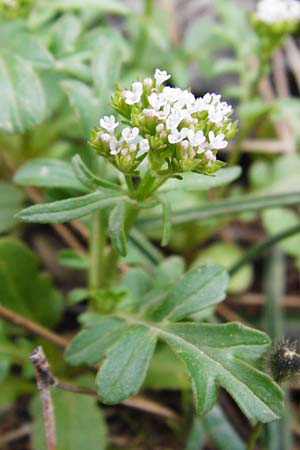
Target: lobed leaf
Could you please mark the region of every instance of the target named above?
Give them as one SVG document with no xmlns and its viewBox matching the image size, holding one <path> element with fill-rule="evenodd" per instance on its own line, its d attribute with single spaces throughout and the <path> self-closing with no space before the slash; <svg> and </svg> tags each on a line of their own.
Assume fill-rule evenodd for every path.
<svg viewBox="0 0 300 450">
<path fill-rule="evenodd" d="M 191 314 L 199 311 L 207 307 L 220 302 L 225 298 L 225 292 L 228 282 L 228 274 L 222 266 L 212 264 L 208 264 L 199 267 L 189 272 L 177 283 L 173 289 L 160 305 L 152 313 L 153 317 L 157 320 L 167 319 L 176 321 Z"/>
<path fill-rule="evenodd" d="M 104 356 L 106 351 L 115 343 L 120 336 L 120 334 L 126 325 L 125 321 L 121 319 L 107 316 L 100 316 L 89 324 L 87 328 L 80 332 L 71 342 L 68 346 L 65 353 L 65 357 L 68 363 L 76 365 L 84 363 L 91 364 L 98 362 Z"/>
<path fill-rule="evenodd" d="M 250 365 L 244 359 L 253 350 L 255 354 L 265 352 L 270 343 L 269 338 L 263 333 L 239 324 L 231 323 L 225 325 L 180 323 L 168 325 L 161 331 L 160 336 L 173 350 L 185 364 L 191 379 L 198 414 L 204 414 L 210 410 L 217 400 L 217 389 L 219 385 L 225 388 L 233 398 L 247 417 L 253 422 L 257 421 L 268 422 L 279 418 L 282 413 L 283 403 L 283 394 L 281 390 L 271 378 Z M 221 336 L 225 338 L 223 342 Z"/>
<path fill-rule="evenodd" d="M 107 404 L 115 404 L 127 397 L 136 394 L 143 384 L 156 344 L 156 333 L 145 326 L 140 325 L 136 325 L 129 328 L 109 351 L 103 364 L 96 377 L 96 383 L 98 387 L 100 399 Z"/>
</svg>

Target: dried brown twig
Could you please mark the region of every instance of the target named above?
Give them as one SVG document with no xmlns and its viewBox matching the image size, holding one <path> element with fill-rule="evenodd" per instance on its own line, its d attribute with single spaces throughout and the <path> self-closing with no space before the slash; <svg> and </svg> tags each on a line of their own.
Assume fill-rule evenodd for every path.
<svg viewBox="0 0 300 450">
<path fill-rule="evenodd" d="M 56 384 L 56 380 L 51 374 L 48 361 L 43 351 L 42 347 L 36 347 L 30 355 L 30 360 L 34 366 L 35 370 L 36 376 L 37 387 L 39 391 L 42 404 L 44 422 L 46 445 L 47 450 L 55 450 L 57 449 L 55 420 L 54 409 L 50 389 L 51 386 Z"/>
</svg>

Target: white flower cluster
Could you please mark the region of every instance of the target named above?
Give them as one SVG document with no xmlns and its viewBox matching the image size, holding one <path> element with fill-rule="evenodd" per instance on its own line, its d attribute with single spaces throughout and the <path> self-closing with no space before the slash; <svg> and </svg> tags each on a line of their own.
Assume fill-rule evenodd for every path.
<svg viewBox="0 0 300 450">
<path fill-rule="evenodd" d="M 125 172 L 135 170 L 142 160 L 146 158 L 153 169 L 159 172 L 167 170 L 171 172 L 198 171 L 213 173 L 222 163 L 216 160 L 217 151 L 226 147 L 228 143 L 226 139 L 232 137 L 235 133 L 235 129 L 230 118 L 232 107 L 222 100 L 220 95 L 208 93 L 198 99 L 188 90 L 166 86 L 162 84 L 171 77 L 167 72 L 156 69 L 154 77 L 134 82 L 129 89 L 121 91 L 117 88 L 112 99 L 113 106 L 131 124 L 119 132 L 118 128 L 119 124 L 113 115 L 104 117 L 100 121 L 100 128 L 94 131 L 91 142 L 99 153 L 109 158 L 112 163 Z"/>
<path fill-rule="evenodd" d="M 147 118 L 157 118 L 159 123 L 156 126 L 156 132 L 162 139 L 166 137 L 170 144 L 176 144 L 180 143 L 181 151 L 181 158 L 186 159 L 193 157 L 197 154 L 204 153 L 204 157 L 210 161 L 215 161 L 216 157 L 212 150 L 224 149 L 227 145 L 224 133 L 215 134 L 211 129 L 206 137 L 202 129 L 196 129 L 200 122 L 196 115 L 206 112 L 208 120 L 219 128 L 223 126 L 224 122 L 229 120 L 229 117 L 232 112 L 232 107 L 225 102 L 221 101 L 221 95 L 206 93 L 203 98 L 197 98 L 189 91 L 167 86 L 160 89 L 162 84 L 171 77 L 167 72 L 156 69 L 154 76 L 155 83 L 150 79 L 145 79 L 144 83 L 138 82 L 133 83 L 130 90 L 124 90 L 122 94 L 127 105 L 137 104 L 141 102 L 144 89 L 144 87 L 153 88 L 147 98 L 147 107 L 143 109 L 142 113 Z"/>
<path fill-rule="evenodd" d="M 115 132 L 120 123 L 116 121 L 114 114 L 109 116 L 105 116 L 100 119 L 100 130 L 96 134 L 100 142 L 108 147 L 110 155 L 119 155 L 119 163 L 126 172 L 126 167 L 130 167 L 135 160 L 138 153 L 143 153 L 149 151 L 149 144 L 148 139 L 141 139 L 139 136 L 139 128 L 135 127 L 124 127 L 118 138 Z"/>
<path fill-rule="evenodd" d="M 257 5 L 255 16 L 261 21 L 269 24 L 273 24 L 277 23 L 299 21 L 300 19 L 300 2 L 296 0 L 260 0 Z"/>
</svg>

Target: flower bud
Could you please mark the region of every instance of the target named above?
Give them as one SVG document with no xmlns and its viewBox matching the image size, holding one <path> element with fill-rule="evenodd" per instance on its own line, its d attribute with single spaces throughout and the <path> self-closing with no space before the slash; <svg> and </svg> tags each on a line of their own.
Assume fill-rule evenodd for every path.
<svg viewBox="0 0 300 450">
<path fill-rule="evenodd" d="M 280 339 L 271 349 L 267 357 L 267 362 L 268 368 L 271 374 L 275 381 L 280 382 L 291 379 L 293 379 L 300 375 L 300 350 L 298 341 L 291 341 L 288 339 Z"/>
</svg>

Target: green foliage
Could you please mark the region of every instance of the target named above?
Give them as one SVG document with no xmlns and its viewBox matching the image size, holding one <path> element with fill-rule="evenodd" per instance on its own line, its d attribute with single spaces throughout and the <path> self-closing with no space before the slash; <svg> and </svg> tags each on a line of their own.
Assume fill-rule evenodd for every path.
<svg viewBox="0 0 300 450">
<path fill-rule="evenodd" d="M 31 160 L 22 166 L 16 173 L 14 177 L 15 184 L 16 183 L 23 186 L 33 186 L 49 188 L 55 188 L 70 189 L 81 192 L 85 192 L 87 191 L 83 184 L 82 185 L 75 175 L 70 164 L 66 162 L 58 160 L 41 158 Z"/>
<path fill-rule="evenodd" d="M 87 322 L 87 326 L 71 343 L 66 352 L 66 360 L 72 364 L 95 363 L 104 357 L 105 360 L 96 378 L 100 397 L 105 403 L 113 404 L 137 392 L 143 384 L 157 338 L 167 343 L 184 364 L 191 379 L 198 414 L 203 414 L 211 409 L 217 399 L 217 386 L 221 385 L 229 392 L 250 420 L 259 420 L 267 422 L 273 420 L 281 414 L 282 393 L 268 376 L 257 370 L 248 362 L 256 359 L 264 353 L 269 345 L 269 339 L 261 332 L 233 323 L 225 325 L 211 324 L 203 324 L 188 322 L 176 323 L 177 320 L 184 319 L 190 314 L 201 311 L 205 307 L 222 301 L 227 280 L 226 273 L 220 266 L 206 265 L 187 273 L 170 290 L 168 295 L 160 296 L 140 315 L 130 317 L 119 312 L 114 316 L 96 316 Z"/>
<path fill-rule="evenodd" d="M 0 74 L 0 88 L 3 95 L 0 110 L 0 128 L 8 132 L 21 132 L 41 121 L 46 116 L 46 105 L 44 92 L 42 83 L 35 69 L 48 68 L 53 64 L 53 58 L 41 41 L 37 38 L 30 35 L 26 29 L 20 24 L 16 24 L 12 22 L 1 27 L 1 33 L 2 37 L 1 41 L 0 52 L 1 67 Z"/>
<path fill-rule="evenodd" d="M 300 223 L 299 219 L 298 214 L 292 211 L 285 208 L 276 208 L 271 210 L 265 211 L 262 216 L 263 222 L 265 228 L 271 236 L 287 229 L 298 224 L 299 224 L 299 231 L 300 229 Z M 287 254 L 296 258 L 299 258 L 300 254 L 300 238 L 299 234 L 287 239 L 278 244 L 281 249 Z"/>
<path fill-rule="evenodd" d="M 238 246 L 232 243 L 227 243 L 222 242 L 213 244 L 206 249 L 203 249 L 199 254 L 193 263 L 193 267 L 205 262 L 212 262 L 220 264 L 229 270 L 237 261 L 241 259 L 243 252 Z M 233 293 L 237 293 L 242 291 L 246 291 L 249 287 L 252 281 L 253 277 L 253 271 L 250 265 L 246 265 L 239 271 L 235 275 L 231 277 L 228 288 L 228 292 Z"/>
<path fill-rule="evenodd" d="M 16 240 L 4 238 L 0 240 L 0 293 L 1 303 L 5 306 L 20 314 L 33 319 L 43 324 L 50 326 L 54 324 L 59 320 L 62 309 L 62 300 L 61 295 L 54 287 L 48 274 L 44 273 L 39 273 L 37 257 L 21 242 Z"/>
<path fill-rule="evenodd" d="M 56 429 L 58 445 L 58 449 L 87 450 L 105 450 L 107 446 L 105 421 L 100 409 L 97 405 L 95 399 L 90 397 L 53 389 L 52 394 L 56 419 Z M 32 405 L 32 410 L 34 418 L 33 439 L 33 450 L 46 450 L 45 442 L 43 416 L 40 398 L 35 398 Z"/>
<path fill-rule="evenodd" d="M 11 184 L 6 182 L 0 182 L 0 233 L 7 231 L 14 227 L 16 223 L 15 214 L 19 211 L 24 199 L 24 194 L 17 188 Z"/>
</svg>

